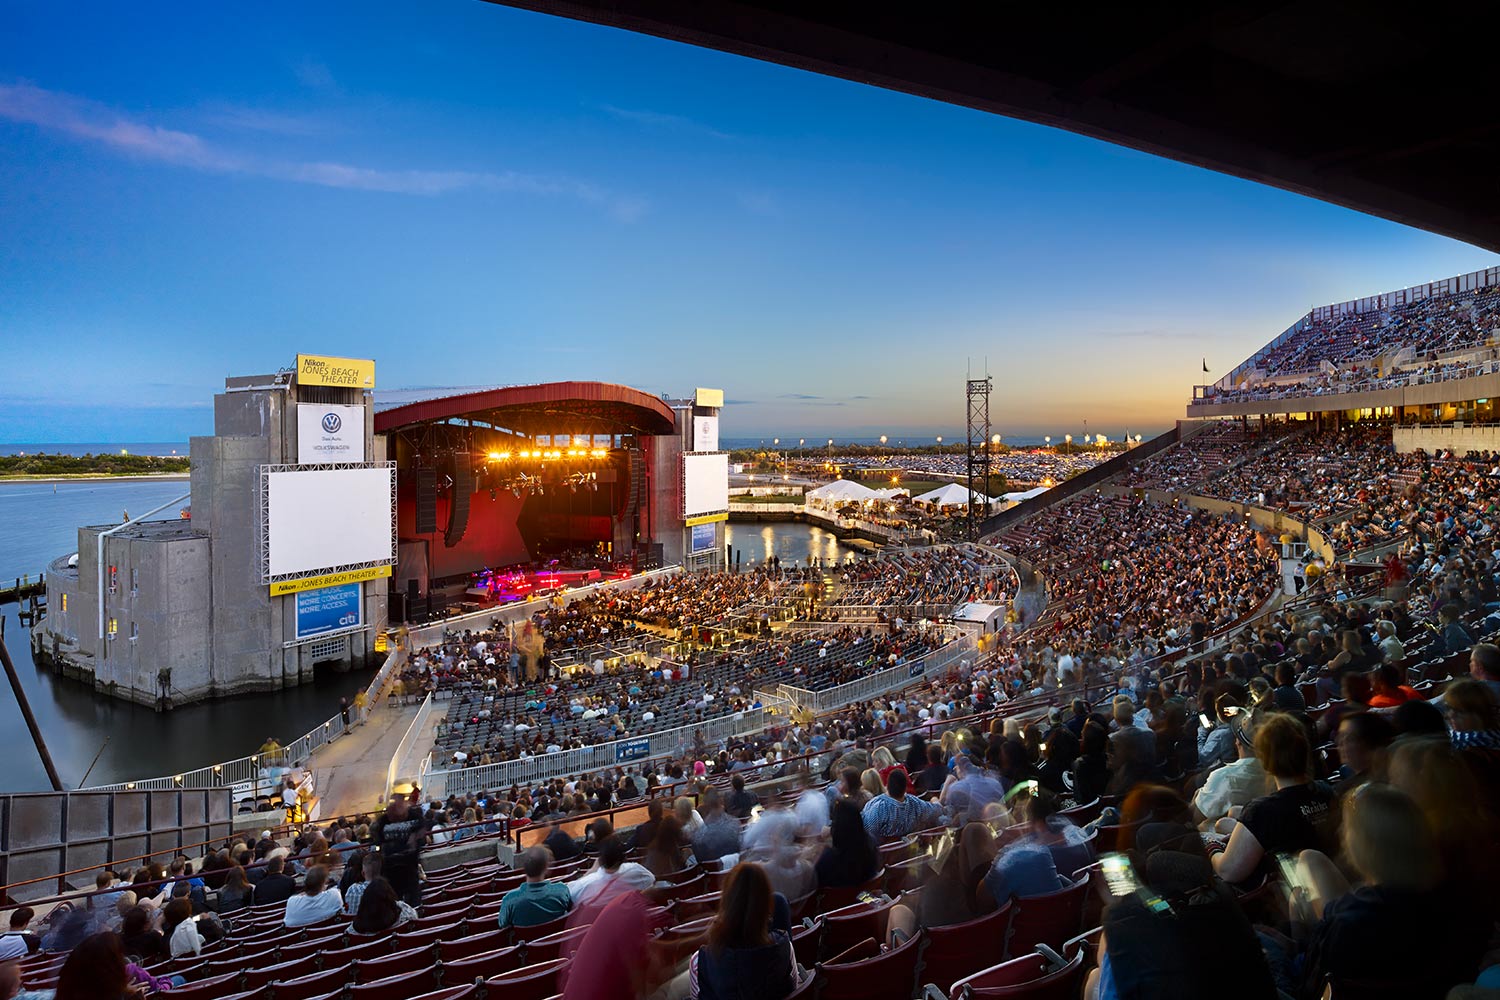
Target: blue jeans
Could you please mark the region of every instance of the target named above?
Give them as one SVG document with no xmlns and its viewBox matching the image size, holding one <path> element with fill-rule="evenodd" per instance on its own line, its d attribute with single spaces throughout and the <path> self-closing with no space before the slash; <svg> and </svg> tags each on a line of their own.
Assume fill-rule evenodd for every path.
<svg viewBox="0 0 1500 1000">
<path fill-rule="evenodd" d="M 185 977 L 181 975 L 172 975 L 166 978 L 171 985 L 173 989 L 181 988 L 185 985 L 187 981 Z"/>
</svg>

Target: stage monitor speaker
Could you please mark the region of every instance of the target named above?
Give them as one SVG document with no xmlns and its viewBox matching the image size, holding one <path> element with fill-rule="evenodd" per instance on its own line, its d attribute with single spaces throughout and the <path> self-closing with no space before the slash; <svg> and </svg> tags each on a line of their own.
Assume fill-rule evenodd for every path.
<svg viewBox="0 0 1500 1000">
<path fill-rule="evenodd" d="M 445 547 L 453 547 L 460 541 L 466 532 L 469 517 L 471 497 L 475 488 L 475 479 L 470 457 L 466 454 L 455 455 L 452 477 L 453 484 L 450 499 L 448 524 L 444 536 Z"/>
<path fill-rule="evenodd" d="M 437 528 L 436 500 L 437 480 L 437 473 L 435 469 L 425 468 L 417 468 L 414 473 L 415 485 L 415 532 L 420 535 L 436 533 Z"/>
</svg>

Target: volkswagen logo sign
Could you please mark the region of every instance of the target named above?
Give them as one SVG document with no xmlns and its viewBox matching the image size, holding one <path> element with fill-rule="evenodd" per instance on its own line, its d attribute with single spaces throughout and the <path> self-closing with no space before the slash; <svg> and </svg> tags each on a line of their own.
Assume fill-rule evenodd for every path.
<svg viewBox="0 0 1500 1000">
<path fill-rule="evenodd" d="M 333 434 L 337 433 L 340 429 L 342 423 L 341 418 L 337 413 L 331 412 L 327 412 L 321 419 L 321 424 L 322 428 L 326 433 Z"/>
</svg>

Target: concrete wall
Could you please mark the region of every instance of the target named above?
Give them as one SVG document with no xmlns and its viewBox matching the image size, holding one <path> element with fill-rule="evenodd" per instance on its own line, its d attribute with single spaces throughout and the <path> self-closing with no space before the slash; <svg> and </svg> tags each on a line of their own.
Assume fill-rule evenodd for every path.
<svg viewBox="0 0 1500 1000">
<path fill-rule="evenodd" d="M 1461 455 L 1469 451 L 1500 451 L 1500 425 L 1463 426 L 1459 425 L 1423 426 L 1397 427 L 1393 429 L 1393 443 L 1397 453 L 1408 453 L 1420 450 L 1430 453 L 1443 449 L 1450 449 Z"/>
</svg>

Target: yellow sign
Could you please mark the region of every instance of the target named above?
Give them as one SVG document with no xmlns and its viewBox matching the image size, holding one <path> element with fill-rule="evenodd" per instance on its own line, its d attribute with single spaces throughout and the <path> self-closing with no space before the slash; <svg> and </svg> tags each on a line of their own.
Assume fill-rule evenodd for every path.
<svg viewBox="0 0 1500 1000">
<path fill-rule="evenodd" d="M 695 393 L 695 405 L 710 408 L 724 408 L 724 390 L 718 389 L 696 388 Z"/>
<path fill-rule="evenodd" d="M 684 522 L 685 526 L 690 527 L 698 525 L 728 520 L 728 512 L 719 512 L 721 513 L 703 515 L 687 518 Z"/>
<path fill-rule="evenodd" d="M 325 587 L 372 580 L 392 576 L 392 565 L 383 565 L 360 569 L 277 582 L 270 584 L 270 595 L 274 597 Z"/>
<path fill-rule="evenodd" d="M 375 364 L 373 360 L 366 360 L 297 354 L 297 381 L 299 385 L 313 385 L 373 389 L 375 384 Z"/>
</svg>

